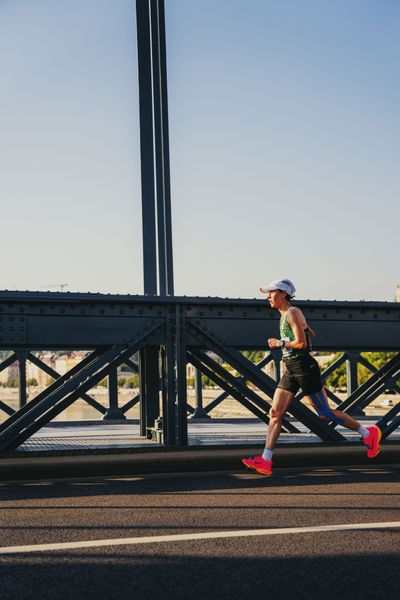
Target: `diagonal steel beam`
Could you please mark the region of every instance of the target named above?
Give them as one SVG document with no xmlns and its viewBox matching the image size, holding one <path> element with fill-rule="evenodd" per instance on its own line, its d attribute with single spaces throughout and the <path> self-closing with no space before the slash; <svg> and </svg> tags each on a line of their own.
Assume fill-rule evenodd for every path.
<svg viewBox="0 0 400 600">
<path fill-rule="evenodd" d="M 138 374 L 139 372 L 139 367 L 133 360 L 129 358 L 124 363 L 125 365 L 131 367 L 134 372 Z"/>
<path fill-rule="evenodd" d="M 268 401 L 261 397 L 244 383 L 242 378 L 235 377 L 204 352 L 196 349 L 193 352 L 199 359 L 220 376 L 220 378 L 224 379 L 229 383 L 231 388 L 236 388 L 242 396 L 249 400 L 265 413 L 267 414 L 272 405 Z M 283 419 L 283 428 L 288 432 L 297 433 L 300 431 L 286 419 Z M 268 419 L 264 422 L 269 422 L 269 417 Z"/>
<path fill-rule="evenodd" d="M 207 414 L 226 399 L 229 395 L 227 392 L 223 392 L 216 398 L 208 404 L 207 405 L 204 409 Z M 273 356 L 271 352 L 268 356 L 263 359 L 258 363 L 257 362 L 257 367 L 261 369 L 262 368 L 267 364 L 273 360 Z M 242 377 L 238 378 L 243 380 L 243 378 Z"/>
<path fill-rule="evenodd" d="M 23 412 L 19 411 L 5 423 L 5 427 L 0 436 L 0 450 L 13 449 L 22 443 L 20 440 L 14 447 L 12 442 L 23 439 L 24 442 L 31 434 L 24 438 L 25 433 L 32 430 L 33 433 L 41 427 L 35 428 L 40 418 L 66 394 L 78 386 L 81 381 L 90 381 L 91 376 L 102 366 L 107 363 L 122 350 L 120 346 L 113 346 L 102 353 L 94 360 L 80 369 L 62 385 L 52 393 L 43 396 L 41 400 L 37 402 L 26 404 L 27 410 Z M 12 419 L 13 423 L 9 423 Z"/>
<path fill-rule="evenodd" d="M 345 363 L 347 359 L 347 355 L 348 354 L 344 353 L 324 370 L 321 374 L 322 379 L 324 380 L 336 370 L 344 363 Z"/>
<path fill-rule="evenodd" d="M 359 363 L 364 366 L 370 371 L 373 373 L 374 373 L 378 372 L 378 368 L 373 365 L 364 357 L 360 354 L 358 360 Z"/>
<path fill-rule="evenodd" d="M 187 354 L 189 362 L 213 381 L 220 387 L 226 391 L 226 393 L 234 398 L 243 406 L 265 423 L 268 424 L 269 420 L 268 413 L 264 410 L 260 409 L 257 405 L 252 403 L 235 385 L 235 387 L 226 381 L 211 369 L 206 366 L 201 360 L 190 351 L 188 351 Z"/>
<path fill-rule="evenodd" d="M 222 392 L 219 396 L 209 403 L 208 403 L 206 407 L 204 407 L 204 410 L 207 414 L 217 406 L 223 402 L 230 395 L 226 392 Z M 262 368 L 267 364 L 273 360 L 273 356 L 271 352 L 268 356 L 263 359 L 258 363 L 257 362 L 257 367 L 261 369 Z M 242 379 L 244 378 L 239 378 Z"/>
<path fill-rule="evenodd" d="M 230 394 L 228 392 L 224 391 L 216 398 L 207 404 L 204 408 L 204 410 L 206 414 L 210 413 L 213 409 L 220 405 L 224 400 L 228 398 Z"/>
<path fill-rule="evenodd" d="M 399 417 L 400 409 L 400 401 L 382 417 L 378 420 L 377 425 L 381 430 L 383 439 L 387 438 L 400 424 L 400 415 Z"/>
<path fill-rule="evenodd" d="M 23 415 L 18 414 L 14 415 L 13 422 L 10 426 L 6 426 L 0 437 L 0 450 L 12 450 L 16 448 L 37 431 L 69 406 L 84 393 L 98 383 L 116 367 L 145 343 L 154 333 L 160 329 L 161 325 L 153 320 L 150 325 L 144 327 L 144 332 L 136 333 L 136 343 L 126 350 L 126 346 L 115 345 L 107 349 L 93 360 L 75 372 L 74 376 L 65 381 L 63 385 L 32 406 L 26 405 L 28 409 Z"/>
<path fill-rule="evenodd" d="M 208 348 L 213 350 L 226 361 L 261 390 L 272 397 L 276 383 L 262 371 L 261 371 L 252 363 L 246 359 L 236 350 L 230 347 L 228 348 L 223 346 L 220 340 L 215 337 L 209 329 L 205 330 L 201 326 L 199 320 L 191 324 L 190 332 Z M 295 398 L 292 403 L 288 412 L 301 422 L 320 438 L 325 441 L 342 441 L 346 439 L 332 427 L 326 423 L 313 412 Z"/>
<path fill-rule="evenodd" d="M 11 355 L 0 364 L 0 372 L 4 370 L 13 364 L 13 363 L 18 361 L 18 358 L 15 352 Z"/>
<path fill-rule="evenodd" d="M 12 416 L 0 425 L 0 438 L 3 431 L 15 423 L 43 401 L 45 399 L 63 386 L 70 378 L 75 376 L 81 370 L 98 358 L 104 350 L 97 349 L 86 357 L 77 365 L 50 385 L 27 404 L 14 413 Z"/>
<path fill-rule="evenodd" d="M 48 365 L 35 356 L 30 352 L 27 357 L 27 359 L 49 375 L 56 380 L 62 376 L 58 372 L 53 369 Z M 89 395 L 85 393 L 81 398 L 85 401 L 91 406 L 98 411 L 103 414 L 107 413 L 107 409 Z"/>
<path fill-rule="evenodd" d="M 358 361 L 358 362 L 366 368 L 371 372 L 374 373 L 378 373 L 379 369 L 370 362 L 364 357 L 359 354 Z M 387 387 L 389 391 L 393 393 L 398 394 L 400 393 L 400 387 L 396 383 L 395 381 L 391 382 L 390 381 L 390 377 L 387 381 Z M 392 382 L 392 387 L 391 385 Z"/>
<path fill-rule="evenodd" d="M 366 367 L 367 369 L 373 373 L 376 373 L 380 370 L 370 362 L 364 357 L 360 354 L 359 359 L 359 363 Z M 388 388 L 392 393 L 399 394 L 400 392 L 400 387 L 394 381 L 393 383 L 393 387 L 390 386 L 390 378 L 387 382 L 388 384 Z"/>
<path fill-rule="evenodd" d="M 6 414 L 11 416 L 12 415 L 16 412 L 15 410 L 6 404 L 2 401 L 0 401 L 0 410 L 3 410 Z"/>
<path fill-rule="evenodd" d="M 366 406 L 382 393 L 387 386 L 385 382 L 389 379 L 397 380 L 400 376 L 400 353 L 399 353 L 386 363 L 380 370 L 375 373 L 363 384 L 348 397 L 341 405 L 341 410 L 349 413 L 353 413 L 358 409 L 363 408 Z"/>
<path fill-rule="evenodd" d="M 124 414 L 129 410 L 138 404 L 140 400 L 140 394 L 138 394 L 130 400 L 125 403 L 120 409 Z"/>
</svg>

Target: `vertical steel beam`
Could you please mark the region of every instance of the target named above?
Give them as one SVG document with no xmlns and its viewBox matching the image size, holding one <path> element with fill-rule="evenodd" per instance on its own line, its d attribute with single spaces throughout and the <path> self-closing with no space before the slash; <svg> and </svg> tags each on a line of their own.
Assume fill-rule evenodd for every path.
<svg viewBox="0 0 400 600">
<path fill-rule="evenodd" d="M 160 47 L 159 16 L 159 4 L 158 0 L 150 0 L 151 34 L 152 79 L 153 89 L 154 133 L 155 175 L 157 210 L 157 231 L 158 253 L 158 272 L 159 292 L 161 296 L 167 296 L 167 274 L 166 251 L 165 214 L 164 193 L 163 158 L 163 146 L 162 142 L 163 132 L 162 124 L 163 116 L 161 93 Z"/>
<path fill-rule="evenodd" d="M 358 360 L 359 354 L 355 353 L 349 353 L 348 351 L 347 356 L 346 366 L 347 384 L 347 395 L 349 396 L 354 393 L 354 392 L 358 387 Z"/>
<path fill-rule="evenodd" d="M 139 379 L 140 401 L 140 435 L 146 438 L 147 432 L 147 425 L 145 416 L 146 414 L 147 394 L 146 379 L 146 352 L 144 348 L 139 351 Z"/>
<path fill-rule="evenodd" d="M 136 0 L 137 45 L 138 55 L 139 103 L 140 135 L 141 170 L 142 204 L 143 257 L 144 279 L 144 294 L 157 295 L 157 262 L 156 229 L 154 172 L 154 143 L 153 118 L 152 69 L 150 14 L 149 0 Z"/>
<path fill-rule="evenodd" d="M 168 115 L 167 74 L 166 57 L 165 18 L 164 0 L 150 0 L 152 52 L 153 98 L 154 120 L 155 165 L 158 225 L 159 290 L 161 295 L 174 295 L 173 273 L 172 228 L 170 186 L 169 130 Z"/>
<path fill-rule="evenodd" d="M 172 236 L 170 186 L 169 136 L 168 117 L 164 0 L 136 0 L 139 88 L 141 157 L 143 237 L 144 284 L 145 294 L 168 296 L 174 294 L 173 277 Z M 154 426 L 154 421 L 159 415 L 159 399 L 158 350 L 155 354 L 148 349 L 141 351 L 140 363 L 141 395 L 141 435 L 146 435 L 148 426 Z M 175 444 L 175 349 L 172 342 L 167 342 L 165 355 L 167 379 L 163 395 L 164 419 L 164 439 L 167 444 Z"/>
<path fill-rule="evenodd" d="M 196 401 L 195 408 L 194 412 L 191 419 L 210 419 L 209 415 L 208 415 L 203 406 L 202 385 L 202 374 L 200 370 L 196 368 L 195 371 L 195 397 Z M 225 398 L 228 394 L 224 394 Z"/>
<path fill-rule="evenodd" d="M 166 326 L 165 364 L 165 400 L 163 410 L 163 425 L 164 443 L 169 446 L 176 445 L 176 384 L 175 357 L 175 322 L 172 305 L 168 310 Z"/>
<path fill-rule="evenodd" d="M 152 346 L 147 348 L 147 367 L 146 376 L 148 381 L 147 388 L 147 402 L 146 421 L 149 426 L 154 427 L 155 420 L 160 416 L 160 356 L 159 347 Z"/>
<path fill-rule="evenodd" d="M 159 402 L 160 381 L 159 372 L 159 351 L 158 347 L 152 347 L 148 346 L 140 351 L 139 367 L 140 375 L 140 436 L 147 436 L 147 428 L 154 427 L 154 422 L 160 413 Z"/>
<path fill-rule="evenodd" d="M 27 401 L 27 393 L 26 370 L 27 352 L 21 351 L 17 351 L 16 353 L 18 360 L 19 376 L 18 380 L 19 388 L 19 407 L 20 409 L 26 405 Z"/>
<path fill-rule="evenodd" d="M 164 0 L 136 0 L 138 60 L 141 158 L 142 199 L 144 282 L 145 294 L 160 294 L 164 296 L 174 294 L 173 273 L 172 230 L 170 183 L 169 135 L 168 112 Z"/>
<path fill-rule="evenodd" d="M 124 414 L 118 405 L 118 373 L 116 368 L 108 375 L 108 384 L 109 406 L 103 418 L 105 420 L 127 420 Z"/>
<path fill-rule="evenodd" d="M 187 419 L 187 383 L 186 368 L 187 364 L 186 357 L 186 306 L 177 304 L 175 308 L 176 334 L 175 340 L 176 348 L 176 369 L 177 391 L 177 417 L 176 442 L 178 446 L 186 446 L 188 442 Z"/>
<path fill-rule="evenodd" d="M 170 165 L 169 142 L 168 96 L 167 89 L 166 38 L 164 0 L 159 0 L 159 24 L 160 46 L 161 97 L 163 110 L 162 128 L 163 161 L 164 183 L 165 226 L 165 239 L 167 270 L 167 294 L 173 296 L 174 292 L 173 250 L 172 237 L 171 193 L 170 190 Z"/>
<path fill-rule="evenodd" d="M 168 401 L 167 378 L 167 350 L 166 345 L 162 345 L 160 349 L 160 363 L 161 367 L 160 378 L 161 402 L 161 418 L 159 421 L 159 427 L 161 423 L 163 433 L 163 441 L 165 444 L 166 438 L 166 422 L 168 411 Z"/>
<path fill-rule="evenodd" d="M 159 417 L 160 413 L 159 398 L 160 385 L 159 366 L 159 349 L 155 346 L 149 346 L 141 350 L 140 355 L 140 436 L 147 436 L 147 428 L 154 427 L 155 420 Z"/>
</svg>

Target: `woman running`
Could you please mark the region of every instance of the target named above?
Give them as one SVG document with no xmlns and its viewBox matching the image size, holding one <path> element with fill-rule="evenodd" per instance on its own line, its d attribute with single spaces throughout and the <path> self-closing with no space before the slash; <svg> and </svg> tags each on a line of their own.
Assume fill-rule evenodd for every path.
<svg viewBox="0 0 400 600">
<path fill-rule="evenodd" d="M 321 375 L 318 363 L 311 355 L 311 340 L 316 335 L 308 324 L 301 310 L 297 307 L 292 306 L 291 301 L 296 291 L 292 282 L 287 279 L 273 280 L 270 285 L 260 288 L 261 292 L 266 293 L 269 304 L 280 312 L 280 339 L 271 338 L 267 341 L 270 349 L 279 348 L 283 351 L 284 372 L 275 391 L 271 408 L 269 414 L 270 418 L 266 438 L 266 446 L 261 456 L 247 458 L 242 460 L 245 466 L 267 476 L 272 474 L 272 455 L 281 430 L 282 420 L 294 397 L 300 388 L 308 398 L 320 418 L 343 426 L 360 433 L 363 442 L 367 447 L 367 454 L 369 458 L 375 458 L 381 450 L 380 442 L 382 435 L 380 430 L 376 425 L 365 427 L 346 413 L 332 408 L 328 404 L 327 394 L 322 382 Z"/>
</svg>

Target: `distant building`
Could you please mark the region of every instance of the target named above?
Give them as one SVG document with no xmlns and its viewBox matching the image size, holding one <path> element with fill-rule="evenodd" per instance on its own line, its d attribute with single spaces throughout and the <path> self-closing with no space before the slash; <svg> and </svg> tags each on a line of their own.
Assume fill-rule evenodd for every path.
<svg viewBox="0 0 400 600">
<path fill-rule="evenodd" d="M 50 376 L 42 369 L 28 360 L 26 364 L 26 373 L 27 379 L 35 379 L 37 383 L 40 387 L 46 387 L 49 383 Z M 48 351 L 37 354 L 37 358 L 41 361 L 46 364 L 53 369 L 55 369 L 55 355 Z"/>
<path fill-rule="evenodd" d="M 87 352 L 80 351 L 59 355 L 47 351 L 36 355 L 39 360 L 57 372 L 62 375 L 81 362 Z M 47 387 L 52 380 L 49 374 L 37 365 L 33 363 L 28 359 L 26 362 L 26 380 L 36 380 L 37 385 L 41 387 Z M 11 365 L 0 372 L 0 385 L 6 385 L 11 381 L 19 381 L 19 366 L 17 360 Z"/>
<path fill-rule="evenodd" d="M 396 296 L 396 302 L 400 302 L 400 284 L 397 285 Z"/>
<path fill-rule="evenodd" d="M 18 363 L 16 360 L 14 363 L 7 368 L 0 372 L 0 382 L 2 385 L 6 385 L 9 380 L 13 380 L 18 381 L 19 375 L 19 368 Z"/>
<path fill-rule="evenodd" d="M 64 375 L 68 371 L 79 364 L 86 355 L 87 353 L 83 351 L 76 351 L 71 353 L 58 356 L 55 360 L 55 369 L 60 375 Z"/>
</svg>

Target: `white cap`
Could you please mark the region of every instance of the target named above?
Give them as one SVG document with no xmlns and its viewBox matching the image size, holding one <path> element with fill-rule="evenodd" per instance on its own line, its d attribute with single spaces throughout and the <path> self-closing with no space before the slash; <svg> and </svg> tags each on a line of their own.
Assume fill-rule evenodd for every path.
<svg viewBox="0 0 400 600">
<path fill-rule="evenodd" d="M 285 291 L 290 297 L 294 296 L 296 291 L 295 287 L 291 281 L 287 279 L 278 279 L 273 281 L 268 285 L 266 285 L 260 288 L 260 292 L 267 293 L 271 291 L 278 290 Z"/>
</svg>

